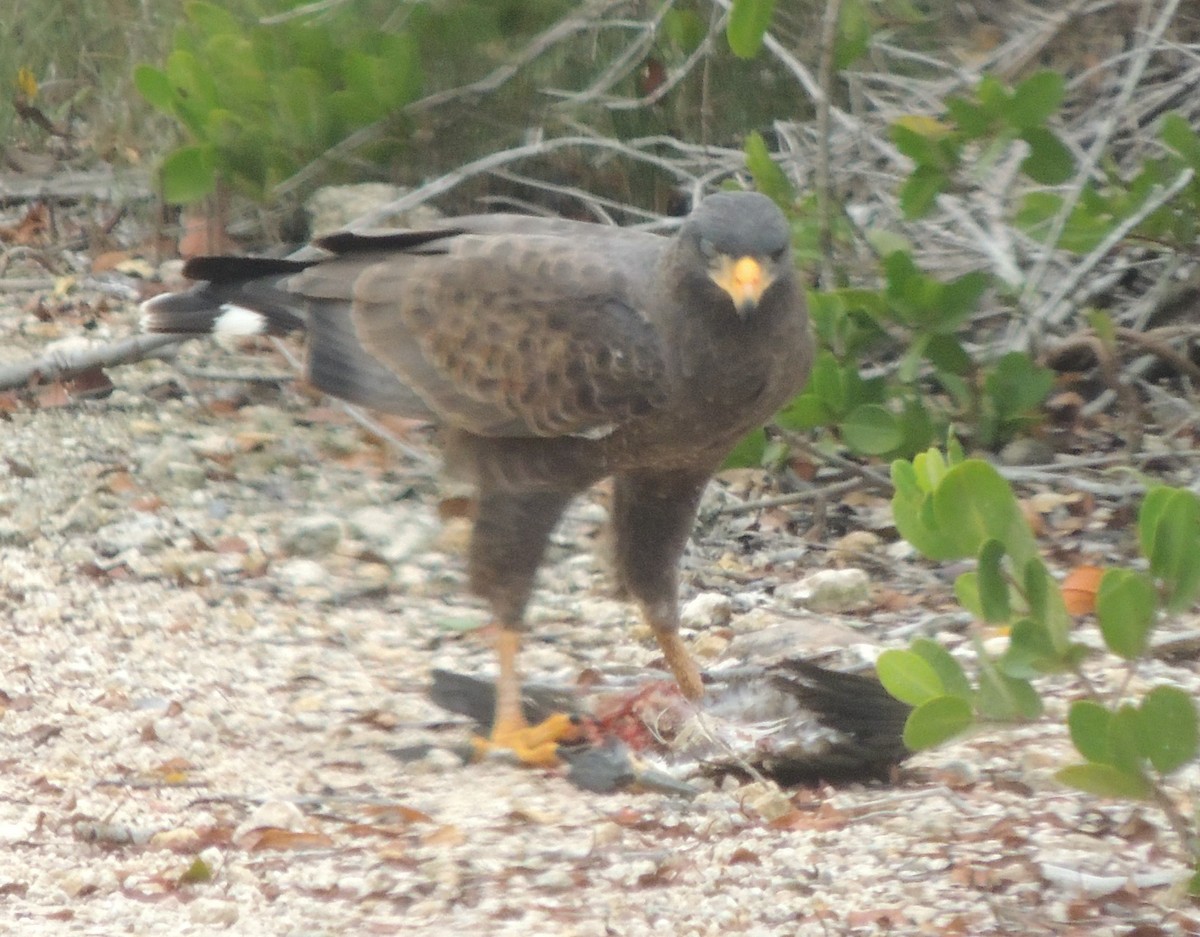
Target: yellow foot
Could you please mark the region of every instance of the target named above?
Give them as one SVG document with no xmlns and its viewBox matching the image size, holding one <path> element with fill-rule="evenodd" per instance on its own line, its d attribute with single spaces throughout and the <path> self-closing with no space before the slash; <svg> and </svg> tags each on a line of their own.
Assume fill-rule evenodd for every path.
<svg viewBox="0 0 1200 937">
<path fill-rule="evenodd" d="M 537 725 L 530 726 L 522 722 L 513 724 L 497 723 L 490 738 L 475 737 L 471 740 L 477 759 L 497 750 L 510 751 L 521 763 L 532 766 L 551 766 L 558 763 L 557 748 L 560 742 L 573 740 L 578 737 L 578 729 L 571 717 L 564 713 L 555 713 Z"/>
</svg>

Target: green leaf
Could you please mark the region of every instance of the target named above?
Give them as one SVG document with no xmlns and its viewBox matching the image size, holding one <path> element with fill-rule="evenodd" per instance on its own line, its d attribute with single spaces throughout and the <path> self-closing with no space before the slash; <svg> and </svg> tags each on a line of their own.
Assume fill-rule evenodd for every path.
<svg viewBox="0 0 1200 937">
<path fill-rule="evenodd" d="M 1004 420 L 1010 420 L 1035 408 L 1043 402 L 1053 387 L 1054 375 L 1050 369 L 1037 365 L 1026 352 L 1009 352 L 997 361 L 985 380 L 984 387 L 997 415 Z"/>
<path fill-rule="evenodd" d="M 1027 680 L 1011 677 L 1000 671 L 997 665 L 992 661 L 980 662 L 978 705 L 980 712 L 993 719 L 1007 721 L 1036 719 L 1041 713 L 1043 708 L 1041 698 Z"/>
<path fill-rule="evenodd" d="M 1147 493 L 1140 512 L 1138 526 L 1142 550 L 1149 560 L 1151 573 L 1162 580 L 1167 590 L 1166 610 L 1171 613 L 1178 613 L 1190 607 L 1200 592 L 1200 562 L 1195 561 L 1200 549 L 1200 498 L 1188 490 L 1163 487 L 1156 487 Z"/>
<path fill-rule="evenodd" d="M 1002 118 L 1006 116 L 1012 96 L 1000 81 L 992 75 L 985 75 L 980 81 L 976 88 L 976 98 L 983 112 L 993 118 Z"/>
<path fill-rule="evenodd" d="M 188 867 L 180 876 L 178 881 L 180 885 L 200 884 L 210 882 L 213 877 L 212 867 L 197 855 Z"/>
<path fill-rule="evenodd" d="M 762 466 L 767 442 L 765 431 L 761 428 L 757 428 L 743 437 L 725 459 L 722 468 L 726 469 L 735 468 L 757 468 Z"/>
<path fill-rule="evenodd" d="M 991 132 L 992 128 L 992 120 L 982 109 L 974 103 L 961 97 L 951 97 L 946 99 L 945 104 L 947 111 L 962 132 L 972 139 L 981 137 Z"/>
<path fill-rule="evenodd" d="M 1002 564 L 1005 553 L 1004 545 L 998 539 L 988 539 L 983 545 L 978 556 L 978 581 L 980 604 L 984 620 L 990 623 L 1000 623 L 1007 622 L 1011 615 L 1008 583 Z"/>
<path fill-rule="evenodd" d="M 695 51 L 704 40 L 707 34 L 706 22 L 694 11 L 674 8 L 667 11 L 662 20 L 663 35 L 685 56 Z"/>
<path fill-rule="evenodd" d="M 1065 81 L 1063 75 L 1056 71 L 1044 70 L 1035 74 L 1018 85 L 1004 110 L 1003 116 L 1010 125 L 1023 130 L 1037 127 L 1058 110 L 1064 95 Z"/>
<path fill-rule="evenodd" d="M 782 207 L 789 207 L 794 200 L 795 195 L 794 188 L 784 172 L 774 161 L 761 134 L 755 131 L 747 136 L 744 146 L 746 165 L 759 192 L 765 194 Z"/>
<path fill-rule="evenodd" d="M 770 25 L 776 0 L 733 0 L 726 30 L 727 39 L 731 49 L 737 56 L 748 59 L 756 56 L 761 48 L 765 34 Z"/>
<path fill-rule="evenodd" d="M 959 575 L 954 582 L 954 594 L 960 605 L 976 619 L 984 620 L 985 616 L 980 595 L 979 576 L 977 571 L 969 570 Z"/>
<path fill-rule="evenodd" d="M 945 693 L 945 688 L 936 671 L 923 657 L 911 651 L 891 649 L 883 652 L 876 661 L 876 672 L 885 689 L 895 698 L 912 706 L 918 706 Z"/>
<path fill-rule="evenodd" d="M 919 165 L 901 187 L 899 198 L 901 207 L 905 217 L 911 220 L 923 217 L 932 209 L 938 195 L 944 191 L 949 183 L 949 179 L 942 170 L 930 165 Z"/>
<path fill-rule="evenodd" d="M 1008 649 L 998 663 L 1002 671 L 1008 676 L 1023 679 L 1028 679 L 1059 668 L 1060 656 L 1046 628 L 1039 622 L 1031 618 L 1022 618 L 1015 623 L 1011 629 Z"/>
<path fill-rule="evenodd" d="M 948 695 L 957 696 L 969 701 L 973 694 L 970 683 L 961 665 L 943 646 L 928 638 L 917 638 L 912 641 L 909 650 L 918 655 L 928 663 L 938 675 L 944 690 Z"/>
<path fill-rule="evenodd" d="M 1165 775 L 1176 770 L 1196 758 L 1200 744 L 1195 703 L 1189 694 L 1177 688 L 1169 686 L 1157 686 L 1144 697 L 1139 710 L 1141 750 L 1157 771 Z"/>
<path fill-rule="evenodd" d="M 1071 738 L 1076 748 L 1088 761 L 1098 763 L 1110 763 L 1109 728 L 1112 717 L 1112 712 L 1100 704 L 1090 700 L 1080 700 L 1073 703 L 1070 708 L 1067 721 Z"/>
<path fill-rule="evenodd" d="M 1143 654 L 1147 646 L 1149 633 L 1157 612 L 1157 595 L 1153 582 L 1141 572 L 1123 568 L 1110 568 L 1103 574 L 1096 598 L 1096 613 L 1100 630 L 1107 646 L 1116 654 L 1127 659 L 1135 659 Z"/>
<path fill-rule="evenodd" d="M 200 0 L 190 0 L 185 6 L 185 11 L 189 22 L 201 32 L 211 37 L 222 34 L 231 33 L 240 33 L 245 27 L 232 14 L 218 5 Z"/>
<path fill-rule="evenodd" d="M 424 74 L 421 66 L 420 51 L 416 38 L 407 33 L 391 33 L 380 36 L 380 47 L 377 53 L 381 86 L 376 91 L 382 111 L 395 111 L 417 99 L 423 90 Z"/>
<path fill-rule="evenodd" d="M 982 272 L 976 271 L 961 276 L 942 286 L 937 301 L 939 312 L 939 327 L 945 331 L 956 326 L 977 308 L 980 299 L 990 284 L 990 277 Z"/>
<path fill-rule="evenodd" d="M 867 404 L 856 407 L 841 425 L 842 436 L 847 444 L 856 452 L 866 455 L 881 455 L 893 451 L 900 445 L 902 438 L 898 422 L 895 416 L 884 407 L 874 404 Z"/>
<path fill-rule="evenodd" d="M 1151 799 L 1153 795 L 1153 788 L 1148 779 L 1138 772 L 1127 772 L 1107 764 L 1088 763 L 1068 766 L 1058 771 L 1055 776 L 1058 781 L 1067 786 L 1099 796 L 1126 799 Z"/>
<path fill-rule="evenodd" d="M 159 110 L 169 114 L 175 114 L 176 96 L 175 91 L 165 72 L 150 65 L 139 65 L 134 72 L 134 84 L 138 91 L 146 101 Z"/>
<path fill-rule="evenodd" d="M 1175 151 L 1196 170 L 1200 172 L 1200 136 L 1192 127 L 1188 120 L 1178 113 L 1170 113 L 1164 117 L 1160 134 L 1161 138 L 1166 145 Z"/>
<path fill-rule="evenodd" d="M 930 337 L 925 347 L 925 356 L 936 369 L 943 374 L 962 375 L 968 374 L 974 366 L 973 360 L 953 334 L 939 333 Z"/>
<path fill-rule="evenodd" d="M 1073 176 L 1075 169 L 1075 159 L 1069 148 L 1052 132 L 1044 128 L 1034 127 L 1022 131 L 1021 138 L 1030 146 L 1030 152 L 1022 162 L 1020 169 L 1033 180 L 1044 185 L 1058 185 L 1066 182 Z"/>
<path fill-rule="evenodd" d="M 834 415 L 815 394 L 805 393 L 794 398 L 776 416 L 775 420 L 782 428 L 800 431 L 827 425 L 834 421 Z"/>
<path fill-rule="evenodd" d="M 216 187 L 214 154 L 211 147 L 206 145 L 192 145 L 178 148 L 164 159 L 160 168 L 163 198 L 166 202 L 174 204 L 186 204 L 200 200 L 211 194 Z"/>
<path fill-rule="evenodd" d="M 1108 727 L 1108 737 L 1109 745 L 1107 762 L 1124 771 L 1141 773 L 1143 764 L 1140 711 L 1131 704 L 1121 704 L 1112 715 Z"/>
<path fill-rule="evenodd" d="M 910 750 L 917 751 L 936 746 L 969 728 L 974 721 L 970 704 L 962 697 L 945 695 L 930 699 L 916 707 L 906 720 L 902 740 Z"/>
<path fill-rule="evenodd" d="M 972 458 L 948 470 L 933 495 L 933 515 L 939 531 L 953 543 L 957 558 L 976 555 L 987 539 L 998 539 L 1019 569 L 1037 552 L 1036 544 L 1010 486 L 992 465 Z"/>
<path fill-rule="evenodd" d="M 869 45 L 871 34 L 870 24 L 867 17 L 866 4 L 861 0 L 843 0 L 839 15 L 838 32 L 835 43 L 834 58 L 835 67 L 840 70 L 848 67 L 864 55 Z"/>
</svg>

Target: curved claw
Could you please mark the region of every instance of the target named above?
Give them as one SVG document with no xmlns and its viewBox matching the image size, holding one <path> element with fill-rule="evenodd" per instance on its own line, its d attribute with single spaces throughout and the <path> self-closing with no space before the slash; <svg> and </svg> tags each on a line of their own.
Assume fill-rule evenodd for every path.
<svg viewBox="0 0 1200 937">
<path fill-rule="evenodd" d="M 537 725 L 529 726 L 523 720 L 515 721 L 498 720 L 489 738 L 476 737 L 471 740 L 477 759 L 500 750 L 511 752 L 522 764 L 545 767 L 556 765 L 559 761 L 557 750 L 560 743 L 578 738 L 579 730 L 573 718 L 565 713 L 555 713 Z"/>
</svg>

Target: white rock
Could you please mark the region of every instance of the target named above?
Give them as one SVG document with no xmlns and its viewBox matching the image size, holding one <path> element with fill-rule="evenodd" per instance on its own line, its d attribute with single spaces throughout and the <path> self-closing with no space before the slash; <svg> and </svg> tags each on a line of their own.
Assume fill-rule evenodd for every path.
<svg viewBox="0 0 1200 937">
<path fill-rule="evenodd" d="M 689 628 L 702 629 L 727 625 L 732 618 L 732 600 L 722 593 L 706 592 L 696 595 L 683 606 L 680 613 L 682 625 Z"/>
<path fill-rule="evenodd" d="M 310 559 L 296 558 L 275 566 L 272 570 L 276 578 L 285 585 L 295 588 L 317 587 L 325 585 L 329 581 L 329 576 L 325 569 L 319 562 Z"/>
<path fill-rule="evenodd" d="M 321 514 L 292 519 L 285 523 L 280 533 L 280 547 L 290 555 L 310 557 L 327 555 L 333 552 L 343 537 L 343 526 L 340 519 L 332 515 Z"/>
<path fill-rule="evenodd" d="M 302 831 L 308 828 L 308 821 L 304 814 L 294 803 L 287 801 L 266 801 L 255 808 L 245 820 L 238 826 L 233 835 L 235 841 L 253 830 L 263 828 L 274 828 L 295 831 Z"/>
<path fill-rule="evenodd" d="M 239 917 L 239 911 L 235 902 L 214 898 L 201 897 L 187 905 L 189 916 L 193 922 L 210 925 L 230 926 L 237 922 Z"/>
<path fill-rule="evenodd" d="M 785 585 L 778 590 L 780 595 L 792 603 L 814 611 L 843 611 L 857 607 L 868 601 L 870 581 L 865 571 L 855 568 L 837 570 L 823 570 L 812 574 L 797 582 Z"/>
</svg>

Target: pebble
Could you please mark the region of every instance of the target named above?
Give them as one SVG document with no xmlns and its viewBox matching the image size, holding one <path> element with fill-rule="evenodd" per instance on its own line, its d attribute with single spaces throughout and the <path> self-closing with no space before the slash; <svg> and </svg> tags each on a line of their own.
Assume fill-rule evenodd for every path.
<svg viewBox="0 0 1200 937">
<path fill-rule="evenodd" d="M 864 605 L 870 598 L 870 581 L 866 571 L 855 568 L 836 570 L 822 570 L 812 574 L 797 582 L 783 585 L 777 593 L 793 604 L 813 611 L 832 612 L 845 611 Z"/>
<path fill-rule="evenodd" d="M 200 897 L 187 905 L 189 917 L 194 923 L 230 927 L 239 920 L 239 910 L 236 902 L 214 898 Z"/>
<path fill-rule="evenodd" d="M 326 556 L 334 551 L 342 539 L 344 530 L 341 520 L 336 515 L 321 514 L 292 519 L 286 522 L 280 532 L 279 547 L 291 556 L 308 557 Z"/>
<path fill-rule="evenodd" d="M 315 560 L 303 558 L 295 558 L 272 566 L 272 574 L 281 584 L 294 589 L 324 587 L 329 583 L 331 577 L 322 565 Z"/>
<path fill-rule="evenodd" d="M 704 629 L 727 625 L 731 621 L 733 604 L 731 599 L 725 594 L 713 592 L 704 592 L 698 594 L 684 604 L 680 613 L 681 623 L 687 628 Z"/>
<path fill-rule="evenodd" d="M 390 564 L 399 565 L 426 551 L 437 537 L 438 525 L 432 511 L 414 504 L 398 504 L 387 507 L 371 506 L 352 511 L 346 521 L 351 534 L 364 542 Z"/>
</svg>

